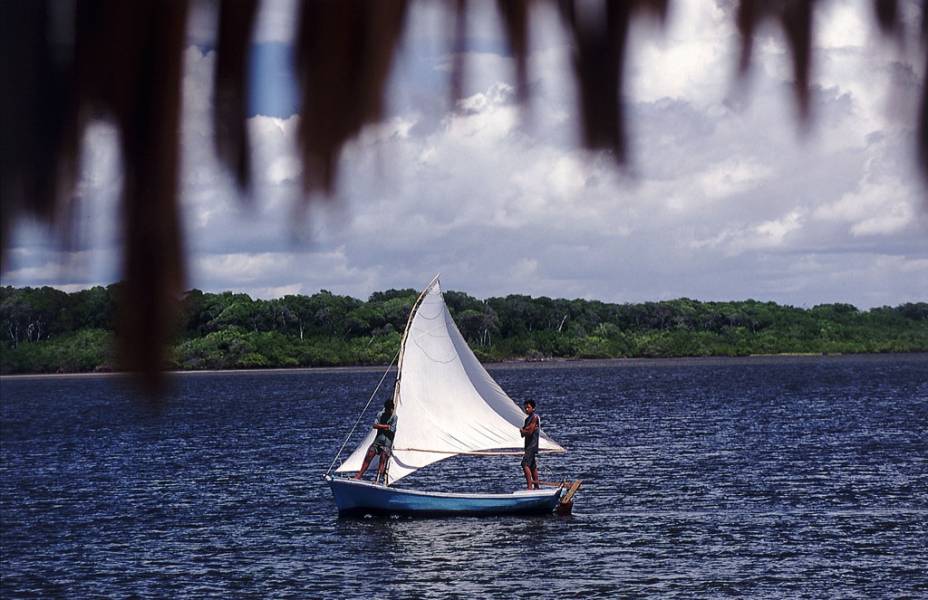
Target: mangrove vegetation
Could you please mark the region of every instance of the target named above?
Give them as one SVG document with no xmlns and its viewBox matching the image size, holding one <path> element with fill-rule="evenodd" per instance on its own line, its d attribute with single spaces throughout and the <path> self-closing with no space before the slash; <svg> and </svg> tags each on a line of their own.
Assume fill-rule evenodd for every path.
<svg viewBox="0 0 928 600">
<path fill-rule="evenodd" d="M 928 303 L 922 302 L 860 310 L 849 304 L 824 304 L 805 309 L 759 301 L 705 302 L 684 298 L 666 301 L 618 304 L 579 299 L 558 299 L 513 295 L 482 300 L 461 292 L 445 291 L 446 303 L 462 334 L 482 361 L 636 357 L 737 356 L 757 354 L 917 352 L 928 351 Z M 417 291 L 412 289 L 390 290 L 374 293 L 365 301 L 323 290 L 313 295 L 290 295 L 272 300 L 254 299 L 243 293 L 188 291 L 182 299 L 182 317 L 166 367 L 185 370 L 263 368 L 388 364 L 395 354 Z M 113 348 L 120 284 L 68 293 L 52 288 L 0 288 L 0 324 L 4 338 L 0 346 L 0 370 L 3 374 L 108 371 L 119 367 Z"/>
</svg>

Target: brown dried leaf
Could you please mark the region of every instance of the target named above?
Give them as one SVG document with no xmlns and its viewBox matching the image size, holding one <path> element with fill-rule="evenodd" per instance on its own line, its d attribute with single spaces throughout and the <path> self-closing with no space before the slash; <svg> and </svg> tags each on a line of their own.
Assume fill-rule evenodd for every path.
<svg viewBox="0 0 928 600">
<path fill-rule="evenodd" d="M 813 25 L 812 21 L 814 0 L 783 0 L 766 2 L 762 0 L 740 0 L 736 16 L 736 25 L 741 37 L 741 50 L 739 62 L 739 74 L 743 76 L 748 72 L 752 56 L 753 38 L 759 26 L 767 20 L 775 20 L 779 22 L 784 32 L 790 51 L 794 76 L 793 86 L 796 98 L 800 121 L 805 123 L 809 115 L 809 89 Z"/>
<path fill-rule="evenodd" d="M 301 89 L 302 106 L 299 138 L 304 170 L 304 186 L 307 191 L 320 190 L 331 192 L 334 186 L 338 156 L 344 143 L 357 134 L 365 124 L 376 122 L 383 115 L 383 97 L 393 57 L 403 30 L 407 5 L 406 0 L 381 0 L 372 3 L 359 0 L 321 0 L 303 3 L 298 38 L 297 71 Z"/>
<path fill-rule="evenodd" d="M 183 289 L 184 273 L 177 201 L 182 53 L 186 29 L 187 3 L 179 1 L 137 0 L 131 4 L 116 0 L 78 3 L 78 70 L 82 86 L 80 114 L 112 114 L 120 133 L 124 179 L 122 194 L 122 219 L 124 242 L 124 276 L 118 333 L 121 367 L 139 372 L 150 390 L 158 384 L 168 342 L 174 330 L 177 302 Z"/>
<path fill-rule="evenodd" d="M 246 125 L 247 114 L 246 93 L 248 51 L 250 47 L 254 20 L 257 4 L 257 0 L 223 0 L 220 6 L 217 51 L 214 81 L 214 144 L 218 157 L 235 176 L 240 188 L 247 188 L 250 182 L 249 143 Z"/>
<path fill-rule="evenodd" d="M 8 90 L 0 94 L 0 234 L 4 241 L 8 239 L 11 226 L 18 213 L 24 212 L 49 222 L 60 212 L 72 186 L 75 169 L 76 135 L 74 116 L 74 57 L 73 38 L 67 30 L 56 32 L 50 25 L 54 15 L 67 7 L 50 0 L 37 1 L 4 3 L 0 12 L 0 78 Z M 0 246 L 0 269 L 5 263 L 5 243 Z"/>
<path fill-rule="evenodd" d="M 624 83 L 624 57 L 630 23 L 635 10 L 650 12 L 662 17 L 667 13 L 666 0 L 640 0 L 636 2 L 608 1 L 604 3 L 583 3 L 582 15 L 575 0 L 561 0 L 559 4 L 562 21 L 569 33 L 574 46 L 573 67 L 579 90 L 582 137 L 583 144 L 590 149 L 609 149 L 619 164 L 626 162 L 626 140 L 624 111 L 620 96 Z M 590 16 L 588 11 L 598 9 L 598 14 Z"/>
<path fill-rule="evenodd" d="M 899 25 L 898 4 L 897 0 L 874 0 L 874 12 L 880 29 L 886 34 L 893 34 L 898 32 Z"/>
<path fill-rule="evenodd" d="M 528 86 L 527 55 L 529 38 L 528 21 L 531 0 L 497 0 L 498 9 L 503 21 L 509 45 L 515 57 L 516 67 L 516 93 L 519 101 L 524 104 L 528 99 Z"/>
<path fill-rule="evenodd" d="M 467 23 L 467 0 L 454 0 L 454 10 L 452 16 L 452 30 L 450 54 L 452 61 L 449 80 L 449 89 L 450 105 L 454 107 L 463 94 L 465 71 L 464 55 L 466 51 Z"/>
<path fill-rule="evenodd" d="M 801 122 L 805 122 L 809 115 L 809 88 L 812 38 L 812 8 L 813 0 L 792 0 L 785 3 L 781 18 L 791 53 L 794 75 L 794 88 Z"/>
</svg>

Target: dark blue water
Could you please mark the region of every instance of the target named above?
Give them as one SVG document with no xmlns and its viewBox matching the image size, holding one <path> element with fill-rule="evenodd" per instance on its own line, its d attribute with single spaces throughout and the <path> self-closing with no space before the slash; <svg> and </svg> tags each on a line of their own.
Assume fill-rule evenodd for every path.
<svg viewBox="0 0 928 600">
<path fill-rule="evenodd" d="M 571 451 L 565 456 L 545 457 L 540 466 L 544 479 L 584 478 L 573 516 L 434 519 L 339 519 L 321 475 L 381 374 L 373 371 L 309 371 L 180 375 L 161 405 L 139 400 L 125 379 L 103 376 L 1 380 L 0 418 L 0 593 L 1 597 L 94 595 L 336 597 L 556 597 L 675 596 L 883 597 L 928 595 L 928 355 L 639 362 L 492 368 L 493 375 L 516 400 L 535 398 L 547 432 Z M 511 490 L 523 484 L 517 457 L 451 459 L 408 478 L 401 485 L 470 490 Z"/>
</svg>

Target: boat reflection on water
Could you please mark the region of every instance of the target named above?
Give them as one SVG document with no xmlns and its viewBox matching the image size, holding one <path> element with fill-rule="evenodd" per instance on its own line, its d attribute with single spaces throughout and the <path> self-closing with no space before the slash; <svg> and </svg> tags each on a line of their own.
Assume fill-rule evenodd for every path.
<svg viewBox="0 0 928 600">
<path fill-rule="evenodd" d="M 424 588 L 432 595 L 481 597 L 487 594 L 514 597 L 524 585 L 523 579 L 489 577 L 484 580 L 461 577 L 462 573 L 496 573 L 502 567 L 507 571 L 531 568 L 542 560 L 540 556 L 554 556 L 559 548 L 548 541 L 567 535 L 570 519 L 554 518 L 547 516 L 529 516 L 516 519 L 501 516 L 497 517 L 464 517 L 452 519 L 442 519 L 403 517 L 374 517 L 358 519 L 336 519 L 333 536 L 362 558 L 365 565 L 379 565 L 378 576 L 391 592 L 400 596 L 421 594 Z M 517 556 L 524 564 L 500 565 L 501 556 L 508 561 Z"/>
</svg>

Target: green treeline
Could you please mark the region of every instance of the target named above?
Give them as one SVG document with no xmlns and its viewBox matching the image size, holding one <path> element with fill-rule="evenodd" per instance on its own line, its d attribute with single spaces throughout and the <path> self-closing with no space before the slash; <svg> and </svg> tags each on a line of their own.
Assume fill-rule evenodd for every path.
<svg viewBox="0 0 928 600">
<path fill-rule="evenodd" d="M 621 304 L 517 295 L 481 300 L 461 292 L 447 291 L 444 298 L 460 330 L 481 360 L 568 358 L 720 356 L 784 353 L 928 352 L 928 303 L 911 303 L 862 311 L 849 304 L 825 304 L 806 309 L 751 300 L 735 302 L 702 302 L 684 298 L 670 301 Z M 322 291 L 311 296 L 293 295 L 271 300 L 255 300 L 244 294 L 189 291 L 182 300 L 182 320 L 168 367 L 179 369 L 217 369 L 386 364 L 393 358 L 417 291 L 406 289 L 376 292 L 366 301 Z M 78 372 L 113 369 L 118 363 L 111 346 L 119 284 L 69 293 L 52 288 L 0 288 L 0 325 L 4 341 L 0 345 L 0 373 Z"/>
</svg>

